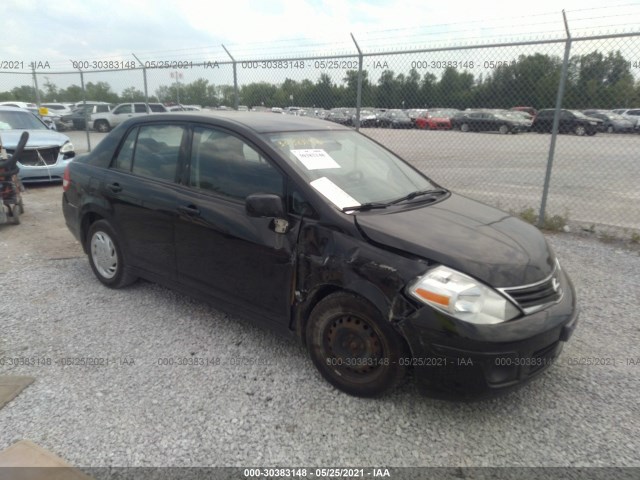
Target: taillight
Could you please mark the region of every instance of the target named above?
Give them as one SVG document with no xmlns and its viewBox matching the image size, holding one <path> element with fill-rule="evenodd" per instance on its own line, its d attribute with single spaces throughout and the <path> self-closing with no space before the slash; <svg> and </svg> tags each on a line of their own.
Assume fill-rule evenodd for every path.
<svg viewBox="0 0 640 480">
<path fill-rule="evenodd" d="M 63 191 L 66 192 L 69 188 L 71 184 L 70 175 L 70 165 L 68 164 L 65 169 L 63 177 L 62 188 L 63 186 Z"/>
</svg>

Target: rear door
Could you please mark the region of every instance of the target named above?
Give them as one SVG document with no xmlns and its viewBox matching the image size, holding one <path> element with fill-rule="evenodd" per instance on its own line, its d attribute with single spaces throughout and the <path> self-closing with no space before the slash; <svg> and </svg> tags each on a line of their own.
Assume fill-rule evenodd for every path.
<svg viewBox="0 0 640 480">
<path fill-rule="evenodd" d="M 273 218 L 250 218 L 245 211 L 245 198 L 254 193 L 270 193 L 285 197 L 285 175 L 255 146 L 235 133 L 206 126 L 194 126 L 192 135 L 188 184 L 179 199 L 180 214 L 176 224 L 176 253 L 179 281 L 204 293 L 236 304 L 266 320 L 288 325 L 293 291 L 294 250 L 297 230 L 296 219 L 284 218 L 289 223 L 286 231 L 279 233 Z"/>
<path fill-rule="evenodd" d="M 118 151 L 100 189 L 110 205 L 114 225 L 123 241 L 128 261 L 133 265 L 149 273 L 163 277 L 175 278 L 174 226 L 178 215 L 176 208 L 179 196 L 177 180 L 181 177 L 185 157 L 184 150 L 188 129 L 186 125 L 178 123 L 155 123 L 136 126 L 130 129 Z"/>
</svg>

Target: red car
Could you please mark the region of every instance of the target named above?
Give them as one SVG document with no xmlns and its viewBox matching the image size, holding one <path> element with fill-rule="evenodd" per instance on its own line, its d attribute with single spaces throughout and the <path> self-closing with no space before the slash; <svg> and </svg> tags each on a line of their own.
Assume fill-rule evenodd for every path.
<svg viewBox="0 0 640 480">
<path fill-rule="evenodd" d="M 416 128 L 420 129 L 439 130 L 439 129 L 448 130 L 452 129 L 450 120 L 451 112 L 440 110 L 434 110 L 422 114 L 416 119 L 415 124 Z"/>
</svg>

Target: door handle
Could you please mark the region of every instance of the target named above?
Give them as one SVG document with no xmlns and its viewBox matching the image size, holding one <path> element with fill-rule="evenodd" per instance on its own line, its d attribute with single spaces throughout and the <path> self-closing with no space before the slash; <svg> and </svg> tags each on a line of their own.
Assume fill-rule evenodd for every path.
<svg viewBox="0 0 640 480">
<path fill-rule="evenodd" d="M 117 183 L 113 183 L 109 185 L 107 187 L 110 191 L 114 193 L 118 193 L 122 191 L 122 187 Z"/>
<path fill-rule="evenodd" d="M 199 216 L 200 214 L 200 210 L 194 205 L 189 205 L 187 206 L 178 206 L 177 209 L 179 213 L 181 213 L 185 214 L 189 216 Z"/>
</svg>

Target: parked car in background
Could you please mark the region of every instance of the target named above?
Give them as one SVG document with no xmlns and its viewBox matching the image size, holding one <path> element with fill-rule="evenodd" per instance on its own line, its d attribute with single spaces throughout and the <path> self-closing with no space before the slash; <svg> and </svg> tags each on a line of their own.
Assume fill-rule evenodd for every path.
<svg viewBox="0 0 640 480">
<path fill-rule="evenodd" d="M 438 130 L 448 130 L 452 129 L 450 117 L 454 112 L 444 110 L 430 110 L 425 112 L 415 120 L 415 127 L 419 129 Z"/>
<path fill-rule="evenodd" d="M 86 122 L 93 113 L 105 113 L 110 111 L 112 107 L 111 104 L 103 102 L 86 102 L 86 103 L 75 104 L 80 106 L 78 106 L 73 110 L 71 114 L 65 115 L 62 116 L 62 122 L 71 122 L 74 128 L 78 130 L 82 130 L 86 128 Z"/>
<path fill-rule="evenodd" d="M 598 126 L 601 131 L 609 133 L 632 133 L 635 128 L 635 123 L 621 115 L 610 111 L 600 110 L 584 110 L 583 113 L 590 117 L 600 119 L 603 123 Z"/>
<path fill-rule="evenodd" d="M 553 365 L 578 323 L 579 310 L 572 282 L 542 233 L 533 226 L 509 214 L 442 188 L 401 158 L 353 129 L 310 118 L 245 112 L 163 114 L 132 118 L 108 135 L 92 151 L 67 165 L 61 205 L 67 226 L 83 248 L 96 279 L 108 288 L 123 288 L 140 277 L 178 289 L 301 341 L 321 375 L 336 388 L 351 395 L 370 397 L 382 395 L 398 386 L 410 370 L 424 393 L 474 398 L 506 391 L 531 380 Z M 563 368 L 556 375 L 571 374 Z"/>
<path fill-rule="evenodd" d="M 99 132 L 107 132 L 114 128 L 127 119 L 133 117 L 155 113 L 163 113 L 167 112 L 167 108 L 162 103 L 153 103 L 135 102 L 133 103 L 123 103 L 116 106 L 110 111 L 101 113 L 96 113 L 92 114 L 88 122 L 88 128 L 93 129 Z"/>
<path fill-rule="evenodd" d="M 378 115 L 375 111 L 368 109 L 360 109 L 360 127 L 364 128 L 377 127 L 378 125 Z M 356 126 L 356 114 L 355 110 L 352 116 L 352 120 L 351 125 Z"/>
<path fill-rule="evenodd" d="M 411 120 L 415 129 L 416 126 L 416 119 L 426 114 L 429 111 L 426 109 L 410 109 L 405 111 L 407 115 Z"/>
<path fill-rule="evenodd" d="M 29 111 L 16 107 L 0 106 L 0 133 L 3 145 L 8 154 L 12 154 L 23 131 L 29 131 L 29 138 L 24 151 L 17 164 L 19 171 L 18 176 L 24 183 L 33 182 L 42 182 L 61 181 L 67 164 L 74 158 L 75 154 L 73 145 L 68 137 L 61 133 L 51 130 L 44 122 Z"/>
<path fill-rule="evenodd" d="M 341 110 L 330 110 L 324 120 L 326 120 L 343 125 L 348 126 L 352 125 L 352 118 L 351 114 Z"/>
<path fill-rule="evenodd" d="M 640 132 L 640 108 L 633 108 L 631 109 L 614 109 L 613 112 L 617 114 L 622 115 L 625 119 L 629 120 L 635 124 L 635 130 Z"/>
<path fill-rule="evenodd" d="M 531 124 L 525 120 L 514 116 L 508 116 L 502 112 L 482 111 L 464 111 L 457 114 L 451 118 L 451 122 L 452 128 L 458 129 L 464 132 L 471 132 L 496 131 L 502 134 L 524 132 L 528 130 Z"/>
<path fill-rule="evenodd" d="M 385 111 L 378 116 L 377 122 L 379 127 L 396 129 L 409 129 L 413 128 L 414 124 L 410 118 L 403 110 L 397 109 L 391 109 Z"/>
<path fill-rule="evenodd" d="M 558 128 L 558 133 L 574 133 L 579 136 L 588 135 L 593 137 L 601 127 L 602 120 L 590 117 L 577 110 L 571 110 L 561 109 L 560 114 Z M 532 124 L 531 130 L 538 133 L 552 133 L 554 115 L 555 109 L 543 109 L 538 112 Z"/>
<path fill-rule="evenodd" d="M 53 113 L 48 112 L 44 114 L 42 113 L 35 103 L 15 101 L 7 101 L 3 102 L 0 102 L 0 106 L 3 106 L 19 108 L 26 110 L 30 112 L 44 122 L 48 128 L 56 131 L 61 120 L 60 116 Z M 65 127 L 61 125 L 63 128 Z"/>
<path fill-rule="evenodd" d="M 47 108 L 52 111 L 61 116 L 66 115 L 72 113 L 72 109 L 67 105 L 59 103 L 42 103 L 41 106 Z"/>
</svg>

